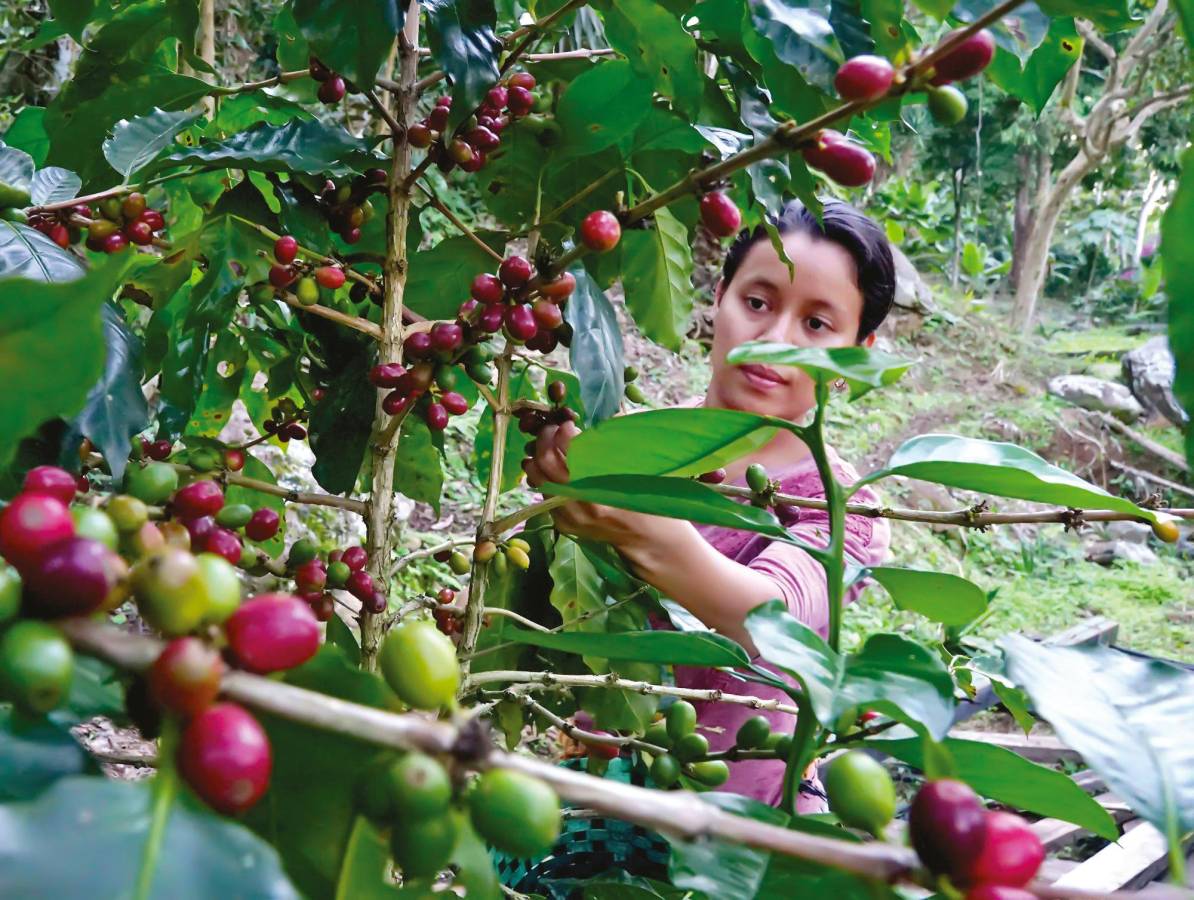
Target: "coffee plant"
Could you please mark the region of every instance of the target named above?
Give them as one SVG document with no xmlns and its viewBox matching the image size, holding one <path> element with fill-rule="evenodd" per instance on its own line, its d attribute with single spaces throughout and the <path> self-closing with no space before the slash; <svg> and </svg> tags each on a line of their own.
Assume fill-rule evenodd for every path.
<svg viewBox="0 0 1194 900">
<path fill-rule="evenodd" d="M 1042 40 L 1052 23 L 1083 15 L 1108 36 L 1137 26 L 1125 0 L 883 3 L 768 0 L 502 2 L 285 2 L 275 17 L 277 75 L 255 83 L 213 86 L 211 62 L 197 55 L 198 4 L 139 0 L 120 5 L 52 3 L 46 34 L 69 34 L 84 46 L 72 77 L 45 109 L 25 110 L 0 149 L 0 462 L 5 503 L 0 523 L 0 892 L 7 896 L 419 897 L 446 887 L 471 898 L 502 896 L 490 851 L 537 858 L 559 837 L 563 803 L 659 831 L 670 845 L 667 881 L 602 876 L 582 886 L 590 897 L 633 889 L 645 896 L 892 896 L 901 882 L 977 898 L 1033 896 L 1044 850 L 1023 819 L 986 801 L 1118 836 L 1112 817 L 1064 775 L 995 747 L 947 737 L 958 702 L 987 678 L 1010 709 L 1047 720 L 1124 801 L 1167 836 L 1180 875 L 1182 837 L 1194 828 L 1194 750 L 1194 678 L 1174 665 L 1008 637 L 993 645 L 968 634 L 992 596 L 951 573 L 855 565 L 843 550 L 846 513 L 967 526 L 1133 519 L 1176 541 L 1175 517 L 1112 495 L 1013 445 L 932 433 L 907 440 L 882 469 L 847 487 L 834 479 L 823 434 L 832 384 L 845 383 L 851 399 L 893 385 L 912 363 L 860 347 L 829 350 L 754 343 L 733 349 L 729 362 L 800 368 L 816 383 L 816 411 L 807 423 L 718 408 L 623 410 L 650 400 L 627 367 L 608 288 L 620 281 L 633 320 L 652 341 L 676 348 L 692 305 L 690 240 L 699 228 L 719 240 L 762 224 L 786 260 L 771 217 L 793 196 L 819 210 L 818 196 L 868 184 L 904 106 L 923 103 L 944 124 L 961 120 L 967 100 L 954 86 L 997 62 L 1033 73 L 1033 92 L 1058 85 L 1073 49 Z M 636 578 L 611 548 L 556 533 L 549 512 L 570 499 L 742 530 L 798 546 L 825 567 L 830 602 L 827 640 L 770 601 L 745 619 L 757 659 Z M 485 493 L 477 532 L 401 555 L 395 493 L 439 507 L 452 419 L 482 407 L 472 462 Z M 1194 405 L 1194 157 L 1190 153 L 1163 235 L 1180 398 Z M 895 475 L 1053 508 L 1018 516 L 977 506 L 938 515 L 852 504 L 855 490 Z M 855 653 L 841 649 L 843 596 L 864 577 L 941 628 L 936 642 L 872 633 Z M 101 714 L 158 739 L 154 778 L 136 783 L 104 779 L 68 729 Z M 734 485 L 722 469 L 785 431 L 809 445 L 826 488 L 824 497 L 788 497 L 757 463 Z M 511 502 L 527 437 L 568 421 L 584 427 L 567 455 L 571 481 L 543 485 L 544 500 L 522 508 Z M 690 700 L 799 713 L 794 733 L 776 733 L 760 714 L 714 751 Z M 781 759 L 788 773 L 778 809 L 716 790 L 739 759 Z M 330 546 L 288 533 L 310 505 L 365 521 L 365 545 Z M 255 448 L 308 444 L 319 493 L 282 485 Z M 893 783 L 865 749 L 902 759 L 927 774 L 900 834 Z M 799 774 L 830 755 L 823 777 L 833 817 L 795 815 Z M 672 666 L 721 667 L 742 681 L 738 695 L 674 687 Z M 588 771 L 550 764 L 528 751 L 532 734 L 554 725 Z M 806 507 L 829 511 L 825 545 L 805 544 L 788 530 Z M 608 47 L 552 49 L 582 11 Z M 464 224 L 436 194 L 444 180 L 474 203 L 483 229 Z M 407 575 L 415 559 L 441 566 L 442 588 L 421 595 Z M 259 437 L 237 445 L 221 440 L 236 403 Z M 432 243 L 424 233 L 432 210 L 460 232 Z M 362 134 L 339 125 L 346 104 L 370 113 Z M 602 775 L 616 759 L 640 774 L 639 786 Z M 781 689 L 790 703 L 751 696 L 754 683 Z"/>
</svg>

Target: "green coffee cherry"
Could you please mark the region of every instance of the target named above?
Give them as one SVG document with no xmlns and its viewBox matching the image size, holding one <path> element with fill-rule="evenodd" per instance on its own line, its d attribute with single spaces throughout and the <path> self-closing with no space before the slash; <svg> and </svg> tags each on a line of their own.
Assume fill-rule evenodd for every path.
<svg viewBox="0 0 1194 900">
<path fill-rule="evenodd" d="M 686 735 L 692 733 L 696 727 L 697 717 L 695 707 L 686 701 L 677 699 L 668 709 L 666 715 L 666 724 L 667 732 L 673 741 L 678 741 Z"/>
<path fill-rule="evenodd" d="M 217 524 L 225 528 L 233 530 L 243 528 L 251 520 L 254 510 L 248 504 L 230 504 L 221 508 L 215 517 Z"/>
<path fill-rule="evenodd" d="M 862 751 L 850 751 L 835 758 L 825 769 L 823 781 L 831 810 L 845 826 L 865 830 L 878 837 L 894 816 L 896 807 L 896 792 L 890 776 L 882 765 Z"/>
<path fill-rule="evenodd" d="M 308 538 L 302 538 L 294 543 L 290 548 L 287 561 L 289 566 L 294 567 L 300 566 L 312 561 L 318 556 L 318 548 L 314 541 Z"/>
<path fill-rule="evenodd" d="M 753 463 L 746 468 L 745 475 L 745 479 L 749 488 L 756 493 L 762 493 L 768 489 L 770 483 L 766 470 L 761 464 Z"/>
<path fill-rule="evenodd" d="M 655 759 L 650 768 L 650 775 L 653 781 L 661 788 L 670 788 L 678 781 L 680 773 L 680 765 L 677 759 L 668 752 Z"/>
<path fill-rule="evenodd" d="M 742 749 L 754 749 L 764 747 L 771 734 L 769 721 L 763 716 L 757 715 L 745 721 L 740 727 L 736 734 L 736 745 Z"/>
<path fill-rule="evenodd" d="M 646 742 L 666 749 L 671 747 L 673 742 L 667 731 L 666 721 L 661 720 L 653 723 L 646 729 L 643 739 Z"/>
<path fill-rule="evenodd" d="M 720 786 L 728 780 L 730 774 L 728 764 L 721 760 L 709 760 L 691 764 L 692 777 L 706 787 L 715 788 Z"/>
<path fill-rule="evenodd" d="M 944 126 L 956 125 L 964 119 L 968 110 L 968 102 L 964 94 L 957 88 L 951 85 L 945 85 L 940 87 L 930 88 L 928 92 L 928 108 L 935 122 Z"/>
<path fill-rule="evenodd" d="M 706 756 L 710 750 L 707 738 L 700 734 L 693 732 L 683 736 L 676 741 L 672 753 L 683 763 L 688 763 Z"/>
<path fill-rule="evenodd" d="M 624 389 L 624 394 L 627 400 L 633 403 L 642 404 L 646 402 L 646 397 L 643 391 L 635 384 L 627 384 Z"/>
<path fill-rule="evenodd" d="M 449 568 L 454 574 L 461 575 L 467 574 L 470 570 L 471 566 L 470 561 L 466 555 L 459 551 L 454 551 L 451 555 L 448 562 Z"/>
</svg>

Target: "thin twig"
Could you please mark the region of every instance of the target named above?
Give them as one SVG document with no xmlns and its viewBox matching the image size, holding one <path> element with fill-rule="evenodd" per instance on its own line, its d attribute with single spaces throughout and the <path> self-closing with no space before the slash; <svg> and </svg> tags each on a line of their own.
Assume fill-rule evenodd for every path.
<svg viewBox="0 0 1194 900">
<path fill-rule="evenodd" d="M 483 251 L 498 263 L 503 262 L 503 257 L 476 235 L 474 231 L 465 224 L 451 209 L 446 206 L 427 185 L 419 182 L 418 187 L 425 193 L 433 206 L 442 214 L 460 231 Z"/>
<path fill-rule="evenodd" d="M 410 552 L 399 559 L 395 565 L 395 573 L 417 560 L 430 557 L 440 553 L 452 550 L 458 547 L 472 545 L 475 539 L 470 536 L 462 536 L 450 539 L 440 544 Z"/>
</svg>

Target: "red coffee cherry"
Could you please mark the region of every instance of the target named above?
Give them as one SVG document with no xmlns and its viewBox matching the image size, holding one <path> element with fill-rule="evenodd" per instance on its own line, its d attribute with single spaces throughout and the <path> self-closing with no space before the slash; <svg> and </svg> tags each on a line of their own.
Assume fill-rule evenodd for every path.
<svg viewBox="0 0 1194 900">
<path fill-rule="evenodd" d="M 461 170 L 469 173 L 476 172 L 483 168 L 487 158 L 485 153 L 479 150 L 475 150 L 469 159 L 459 164 Z"/>
<path fill-rule="evenodd" d="M 439 132 L 443 131 L 447 123 L 449 116 L 449 107 L 436 105 L 430 112 L 426 120 L 431 129 Z"/>
<path fill-rule="evenodd" d="M 28 613 L 39 617 L 51 618 L 88 613 L 100 607 L 116 584 L 119 577 L 128 573 L 127 565 L 114 553 L 98 541 L 86 538 L 71 537 L 56 543 L 41 552 L 34 563 L 23 570 L 25 608 Z"/>
<path fill-rule="evenodd" d="M 376 365 L 370 370 L 369 377 L 370 383 L 379 388 L 390 389 L 397 387 L 399 381 L 406 370 L 400 363 L 385 363 Z"/>
<path fill-rule="evenodd" d="M 826 129 L 819 134 L 813 145 L 804 149 L 804 156 L 808 165 L 822 171 L 839 184 L 852 187 L 866 184 L 873 178 L 875 170 L 875 159 L 865 148 L 851 142 L 839 133 Z"/>
<path fill-rule="evenodd" d="M 103 241 L 103 252 L 110 254 L 116 253 L 125 250 L 128 245 L 128 240 L 122 233 L 118 232 L 108 235 Z"/>
<path fill-rule="evenodd" d="M 504 323 L 510 335 L 514 340 L 524 342 L 534 337 L 538 330 L 538 325 L 529 305 L 519 304 L 505 309 Z"/>
<path fill-rule="evenodd" d="M 297 241 L 293 236 L 285 235 L 278 238 L 274 244 L 274 255 L 277 262 L 285 266 L 293 262 L 296 257 L 298 246 Z"/>
<path fill-rule="evenodd" d="M 512 87 L 519 87 L 528 90 L 532 90 L 537 84 L 535 77 L 531 74 L 527 72 L 518 72 L 511 75 L 506 82 Z"/>
<path fill-rule="evenodd" d="M 412 359 L 421 359 L 427 357 L 430 353 L 432 348 L 430 335 L 425 330 L 413 333 L 406 338 L 404 342 L 404 352 L 406 357 Z"/>
<path fill-rule="evenodd" d="M 507 108 L 511 115 L 518 117 L 528 114 L 533 108 L 535 98 L 530 90 L 517 86 L 513 86 L 508 89 Z"/>
<path fill-rule="evenodd" d="M 532 314 L 537 325 L 542 329 L 552 331 L 563 323 L 563 313 L 558 305 L 550 300 L 544 299 L 534 303 L 532 307 Z"/>
<path fill-rule="evenodd" d="M 194 518 L 216 514 L 224 506 L 224 493 L 216 482 L 209 480 L 199 480 L 184 486 L 176 491 L 172 500 L 172 507 L 178 516 L 186 518 Z"/>
<path fill-rule="evenodd" d="M 721 484 L 727 479 L 727 471 L 723 468 L 719 468 L 703 474 L 698 477 L 699 482 L 709 484 Z"/>
<path fill-rule="evenodd" d="M 426 422 L 429 428 L 433 431 L 441 431 L 445 429 L 449 420 L 449 414 L 446 408 L 440 403 L 430 403 L 426 409 L 424 416 Z"/>
<path fill-rule="evenodd" d="M 235 449 L 229 449 L 224 452 L 224 467 L 230 471 L 237 472 L 243 470 L 246 462 L 246 456 L 243 450 Z"/>
<path fill-rule="evenodd" d="M 380 614 L 386 611 L 388 604 L 388 600 L 387 596 L 383 591 L 375 589 L 367 599 L 362 600 L 363 607 L 371 614 Z"/>
<path fill-rule="evenodd" d="M 346 277 L 344 270 L 335 266 L 325 266 L 316 268 L 314 272 L 314 276 L 319 285 L 326 289 L 333 290 L 337 289 L 345 283 Z"/>
<path fill-rule="evenodd" d="M 266 594 L 250 599 L 237 608 L 225 623 L 225 629 L 230 649 L 238 665 L 251 672 L 261 674 L 293 668 L 307 661 L 318 649 L 320 641 L 320 628 L 308 604 L 290 594 Z"/>
<path fill-rule="evenodd" d="M 460 325 L 453 322 L 439 322 L 432 326 L 430 333 L 430 339 L 431 347 L 436 351 L 443 353 L 449 353 L 459 348 L 463 342 L 463 330 Z"/>
<path fill-rule="evenodd" d="M 346 243 L 351 245 L 356 243 L 360 240 L 362 233 L 360 227 L 349 227 L 339 232 L 341 239 Z"/>
<path fill-rule="evenodd" d="M 268 508 L 260 508 L 255 511 L 244 529 L 246 536 L 253 541 L 262 542 L 272 539 L 278 533 L 280 526 L 280 516 L 275 510 Z"/>
<path fill-rule="evenodd" d="M 995 41 L 992 33 L 986 28 L 967 38 L 960 44 L 935 62 L 932 67 L 933 75 L 930 83 L 937 86 L 972 77 L 985 69 L 993 58 L 995 51 Z"/>
<path fill-rule="evenodd" d="M 70 230 L 67 226 L 61 223 L 55 223 L 49 227 L 46 233 L 51 240 L 60 247 L 65 248 L 69 246 L 71 242 Z"/>
<path fill-rule="evenodd" d="M 209 805 L 221 813 L 233 815 L 246 811 L 258 801 L 268 787 L 272 764 L 271 752 L 267 736 L 258 722 L 243 707 L 230 703 L 212 705 L 193 718 L 181 736 L 177 759 L 180 772 L 192 789 Z"/>
<path fill-rule="evenodd" d="M 268 277 L 270 284 L 279 289 L 284 289 L 293 283 L 297 278 L 297 271 L 288 266 L 280 265 L 275 265 L 270 268 Z"/>
<path fill-rule="evenodd" d="M 490 333 L 495 333 L 500 330 L 504 321 L 505 313 L 505 307 L 495 304 L 485 308 L 478 320 L 478 327 L 483 331 Z"/>
<path fill-rule="evenodd" d="M 434 139 L 434 132 L 425 123 L 414 123 L 407 129 L 407 141 L 413 147 L 419 149 L 425 149 L 431 145 Z"/>
<path fill-rule="evenodd" d="M 202 545 L 204 551 L 221 556 L 233 565 L 237 565 L 243 553 L 243 546 L 239 537 L 232 530 L 216 527 L 208 534 Z"/>
<path fill-rule="evenodd" d="M 138 220 L 149 225 L 152 231 L 157 232 L 162 231 L 165 227 L 165 221 L 160 211 L 152 209 L 146 209 L 141 215 Z"/>
<path fill-rule="evenodd" d="M 22 488 L 23 494 L 35 494 L 53 497 L 65 504 L 72 502 L 76 493 L 77 481 L 76 476 L 56 466 L 42 465 L 29 470 L 26 474 Z"/>
<path fill-rule="evenodd" d="M 713 191 L 703 196 L 700 201 L 699 206 L 700 215 L 703 223 L 713 234 L 719 237 L 726 237 L 736 234 L 741 224 L 741 214 L 737 207 L 725 193 L 718 191 Z"/>
<path fill-rule="evenodd" d="M 347 89 L 345 80 L 340 75 L 332 75 L 322 83 L 317 93 L 318 99 L 322 102 L 329 105 L 335 104 L 339 102 L 344 98 Z"/>
<path fill-rule="evenodd" d="M 490 305 L 502 302 L 503 288 L 502 283 L 497 276 L 487 273 L 483 273 L 476 276 L 473 280 L 470 292 L 472 297 L 482 304 Z"/>
<path fill-rule="evenodd" d="M 510 256 L 503 260 L 499 268 L 499 278 L 502 283 L 514 289 L 521 288 L 530 280 L 532 273 L 531 263 L 522 256 Z"/>
<path fill-rule="evenodd" d="M 340 557 L 340 561 L 343 561 L 352 571 L 360 571 L 364 569 L 368 562 L 368 555 L 365 549 L 359 546 L 353 546 L 343 550 Z"/>
<path fill-rule="evenodd" d="M 152 229 L 148 223 L 139 220 L 131 223 L 125 227 L 124 233 L 128 240 L 132 243 L 139 246 L 144 246 L 152 243 L 153 237 L 153 233 Z"/>
<path fill-rule="evenodd" d="M 616 745 L 594 742 L 589 742 L 582 739 L 588 755 L 596 758 L 610 760 L 617 758 L 620 754 L 620 747 Z M 612 733 L 601 730 L 597 730 L 592 733 L 604 736 L 613 737 Z"/>
<path fill-rule="evenodd" d="M 34 494 L 20 494 L 0 512 L 0 555 L 21 572 L 26 572 L 34 565 L 42 552 L 57 543 L 72 537 L 75 533 L 73 520 L 66 506 L 59 500 L 49 496 Z"/>
<path fill-rule="evenodd" d="M 441 404 L 450 415 L 461 415 L 468 411 L 469 407 L 468 401 L 459 393 L 452 391 L 442 393 L 440 400 Z"/>
<path fill-rule="evenodd" d="M 172 442 L 164 439 L 150 443 L 146 454 L 153 460 L 158 461 L 163 461 L 169 458 L 172 452 L 173 446 Z"/>
<path fill-rule="evenodd" d="M 834 82 L 835 88 L 842 99 L 849 101 L 871 101 L 884 96 L 890 88 L 894 78 L 894 68 L 888 60 L 882 57 L 871 55 L 860 55 L 847 60 L 838 70 Z"/>
<path fill-rule="evenodd" d="M 620 224 L 613 213 L 603 210 L 599 210 L 591 213 L 583 220 L 580 229 L 580 237 L 583 244 L 589 249 L 596 252 L 606 252 L 612 249 L 619 241 L 621 232 Z"/>
<path fill-rule="evenodd" d="M 507 100 L 507 88 L 501 85 L 496 85 L 487 92 L 485 102 L 488 106 L 499 110 L 505 107 Z"/>
<path fill-rule="evenodd" d="M 565 299 L 575 291 L 576 278 L 569 272 L 563 272 L 553 281 L 542 284 L 539 289 L 542 295 L 557 301 Z"/>
<path fill-rule="evenodd" d="M 327 581 L 327 572 L 321 560 L 315 559 L 300 566 L 295 570 L 294 577 L 297 592 L 301 594 L 322 593 Z"/>
<path fill-rule="evenodd" d="M 401 413 L 410 403 L 410 396 L 404 393 L 400 390 L 395 390 L 388 394 L 383 398 L 382 405 L 383 412 L 391 416 L 395 416 Z"/>
<path fill-rule="evenodd" d="M 217 526 L 213 516 L 208 515 L 193 518 L 181 519 L 181 523 L 186 529 L 190 537 L 191 547 L 198 551 L 205 548 L 208 539 Z"/>
<path fill-rule="evenodd" d="M 986 813 L 985 835 L 981 850 L 968 870 L 968 880 L 973 883 L 985 883 L 1019 887 L 1026 885 L 1036 874 L 1045 856 L 1045 851 L 1040 840 L 1023 819 L 1009 812 L 996 811 Z"/>
<path fill-rule="evenodd" d="M 151 695 L 160 706 L 171 712 L 187 717 L 196 716 L 215 701 L 219 691 L 221 678 L 226 668 L 218 652 L 198 638 L 189 636 L 177 638 L 168 643 L 148 671 L 148 682 Z"/>
<path fill-rule="evenodd" d="M 466 142 L 478 151 L 487 152 L 496 149 L 501 143 L 500 137 L 490 129 L 481 124 L 469 130 L 466 136 Z"/>
<path fill-rule="evenodd" d="M 437 601 L 441 604 L 450 604 L 454 602 L 456 597 L 456 592 L 449 588 L 441 588 L 437 594 Z"/>
<path fill-rule="evenodd" d="M 452 105 L 453 100 L 452 96 L 447 93 L 436 98 L 435 106 L 442 106 L 450 108 Z"/>
<path fill-rule="evenodd" d="M 922 862 L 935 873 L 948 874 L 956 880 L 967 876 L 982 849 L 985 837 L 987 813 L 980 799 L 968 785 L 951 778 L 925 783 L 914 799 L 909 812 L 909 831 L 912 843 Z"/>
<path fill-rule="evenodd" d="M 363 602 L 368 600 L 376 589 L 372 578 L 366 571 L 353 571 L 345 584 L 346 590 Z"/>
</svg>

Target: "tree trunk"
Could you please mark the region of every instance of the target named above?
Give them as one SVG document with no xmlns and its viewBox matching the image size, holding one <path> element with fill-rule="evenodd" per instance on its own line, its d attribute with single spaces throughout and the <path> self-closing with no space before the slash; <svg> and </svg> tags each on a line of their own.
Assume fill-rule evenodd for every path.
<svg viewBox="0 0 1194 900">
<path fill-rule="evenodd" d="M 961 242 L 962 204 L 962 169 L 955 169 L 953 177 L 954 221 L 953 246 L 953 256 L 951 268 L 951 287 L 956 290 L 959 282 L 962 251 Z"/>
<path fill-rule="evenodd" d="M 1033 175 L 1033 152 L 1028 149 L 1021 149 L 1016 156 L 1016 162 L 1019 178 L 1013 209 L 1013 241 L 1011 265 L 1008 280 L 1013 287 L 1018 283 L 1023 266 L 1026 241 L 1031 222 L 1031 207 Z"/>
</svg>

